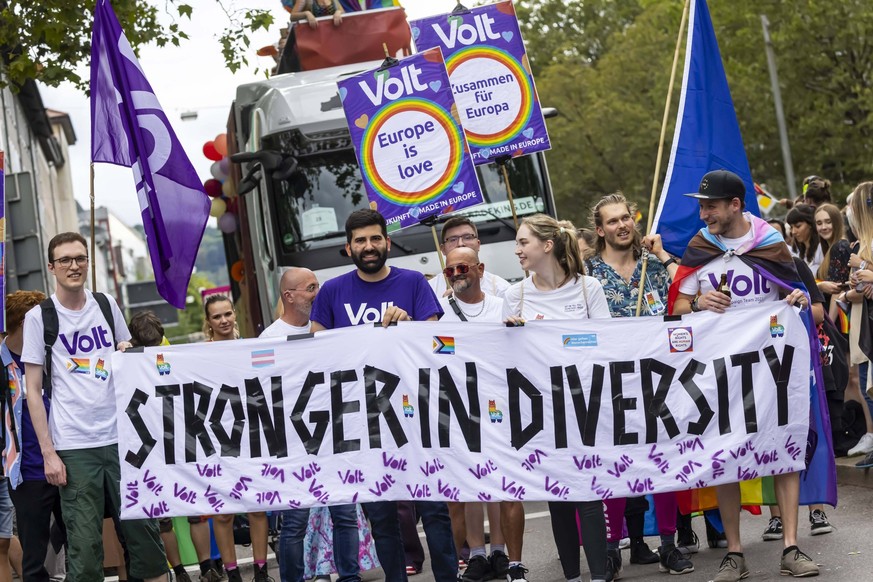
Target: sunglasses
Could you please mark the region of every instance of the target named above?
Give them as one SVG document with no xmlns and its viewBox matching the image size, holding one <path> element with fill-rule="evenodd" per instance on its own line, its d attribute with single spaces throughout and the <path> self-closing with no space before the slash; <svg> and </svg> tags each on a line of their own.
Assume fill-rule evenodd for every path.
<svg viewBox="0 0 873 582">
<path fill-rule="evenodd" d="M 449 278 L 453 277 L 456 273 L 460 275 L 466 275 L 472 268 L 476 267 L 479 263 L 473 264 L 475 265 L 460 264 L 456 266 L 452 267 L 451 266 L 447 267 L 442 271 L 444 275 Z"/>
</svg>

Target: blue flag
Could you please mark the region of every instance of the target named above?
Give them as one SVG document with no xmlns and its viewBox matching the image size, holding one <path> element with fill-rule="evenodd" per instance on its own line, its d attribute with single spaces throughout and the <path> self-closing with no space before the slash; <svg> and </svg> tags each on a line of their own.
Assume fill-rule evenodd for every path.
<svg viewBox="0 0 873 582">
<path fill-rule="evenodd" d="M 699 218 L 699 202 L 683 195 L 697 191 L 702 177 L 709 171 L 720 169 L 730 170 L 742 179 L 746 188 L 746 208 L 757 216 L 759 212 L 754 186 L 710 15 L 705 0 L 693 0 L 690 7 L 689 26 L 682 88 L 679 109 L 667 173 L 653 224 L 653 231 L 661 234 L 665 250 L 681 257 L 690 240 L 704 224 Z"/>
<path fill-rule="evenodd" d="M 165 300 L 179 309 L 185 309 L 188 284 L 209 215 L 210 201 L 193 166 L 185 153 L 142 70 L 124 34 L 108 0 L 97 0 L 92 36 L 91 59 L 91 82 L 92 162 L 104 162 L 132 168 L 157 289 Z"/>
</svg>

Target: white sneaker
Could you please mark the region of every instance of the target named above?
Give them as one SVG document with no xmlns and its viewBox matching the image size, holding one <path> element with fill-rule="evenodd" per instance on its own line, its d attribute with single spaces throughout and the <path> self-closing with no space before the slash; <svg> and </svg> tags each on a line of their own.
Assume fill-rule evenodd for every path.
<svg viewBox="0 0 873 582">
<path fill-rule="evenodd" d="M 873 433 L 867 433 L 862 436 L 857 445 L 848 451 L 848 456 L 856 456 L 873 452 Z"/>
</svg>

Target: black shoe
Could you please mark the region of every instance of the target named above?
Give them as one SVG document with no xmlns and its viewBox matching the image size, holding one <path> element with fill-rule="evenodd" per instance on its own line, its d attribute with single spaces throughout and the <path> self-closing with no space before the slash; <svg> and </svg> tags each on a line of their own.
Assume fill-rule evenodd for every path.
<svg viewBox="0 0 873 582">
<path fill-rule="evenodd" d="M 232 570 L 225 570 L 228 582 L 243 582 L 239 569 L 236 568 Z"/>
<path fill-rule="evenodd" d="M 686 529 L 677 529 L 677 541 L 676 546 L 683 554 L 687 556 L 698 552 L 700 543 L 697 534 L 691 529 Z"/>
<path fill-rule="evenodd" d="M 175 580 L 178 582 L 193 582 L 186 570 L 182 570 L 179 572 L 175 573 Z"/>
<path fill-rule="evenodd" d="M 504 552 L 497 550 L 498 551 L 493 551 L 490 557 L 490 564 L 491 570 L 495 578 L 505 579 L 509 566 L 509 561 L 508 557 Z"/>
<path fill-rule="evenodd" d="M 268 573 L 268 569 L 266 565 L 262 566 L 255 566 L 254 579 L 253 577 L 252 582 L 276 582 Z"/>
<path fill-rule="evenodd" d="M 606 580 L 609 582 L 620 579 L 622 575 L 622 559 L 620 550 L 607 550 L 607 565 Z"/>
<path fill-rule="evenodd" d="M 708 547 L 713 548 L 727 548 L 727 540 L 725 534 L 719 532 L 712 526 L 708 520 L 705 520 L 706 526 Z"/>
<path fill-rule="evenodd" d="M 659 558 L 647 545 L 642 539 L 631 539 L 630 552 L 630 558 L 629 560 L 631 564 L 653 564 L 658 563 Z"/>
<path fill-rule="evenodd" d="M 873 467 L 873 452 L 866 455 L 863 459 L 855 464 L 855 468 L 867 469 Z"/>
<path fill-rule="evenodd" d="M 464 582 L 480 582 L 493 579 L 494 577 L 488 558 L 482 555 L 478 555 L 470 558 L 467 563 L 467 567 L 460 579 Z"/>
<path fill-rule="evenodd" d="M 677 574 L 686 574 L 694 571 L 694 567 L 691 561 L 685 557 L 681 551 L 673 544 L 659 547 L 660 560 L 659 570 L 664 573 Z"/>
<path fill-rule="evenodd" d="M 529 571 L 529 570 L 525 568 L 523 564 L 519 564 L 515 566 L 510 566 L 507 571 L 506 578 L 507 582 L 517 581 L 518 582 L 528 582 L 526 575 Z"/>
</svg>

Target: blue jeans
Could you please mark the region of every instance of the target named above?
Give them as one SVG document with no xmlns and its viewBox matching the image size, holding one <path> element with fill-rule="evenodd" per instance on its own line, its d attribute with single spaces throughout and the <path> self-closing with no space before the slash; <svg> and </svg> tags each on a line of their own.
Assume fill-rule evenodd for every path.
<svg viewBox="0 0 873 582">
<path fill-rule="evenodd" d="M 381 501 L 361 504 L 370 522 L 371 532 L 379 561 L 383 570 L 385 582 L 407 582 L 404 553 L 396 502 L 390 501 Z"/>
<path fill-rule="evenodd" d="M 359 550 L 359 537 L 356 508 L 354 504 L 329 506 L 333 528 L 333 546 L 334 562 L 339 575 L 338 582 L 360 581 L 358 556 Z M 279 561 L 281 582 L 304 582 L 304 540 L 309 518 L 309 509 L 292 509 L 282 512 L 282 526 L 280 534 L 279 549 L 281 557 Z"/>
<path fill-rule="evenodd" d="M 383 501 L 363 504 L 371 525 L 371 530 L 380 563 L 383 569 L 386 582 L 406 582 L 404 546 L 402 540 L 396 502 Z M 415 502 L 415 509 L 423 524 L 430 554 L 435 582 L 457 582 L 458 564 L 451 529 L 451 523 L 446 502 Z"/>
</svg>

